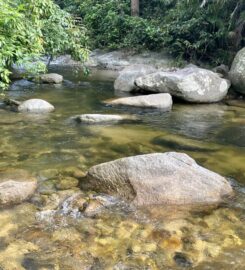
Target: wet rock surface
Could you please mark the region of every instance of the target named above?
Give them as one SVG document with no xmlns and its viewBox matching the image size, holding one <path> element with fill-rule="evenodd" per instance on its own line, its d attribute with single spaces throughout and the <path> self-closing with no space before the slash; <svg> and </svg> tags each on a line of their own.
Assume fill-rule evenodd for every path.
<svg viewBox="0 0 245 270">
<path fill-rule="evenodd" d="M 50 74 L 45 74 L 41 75 L 39 79 L 40 81 L 40 82 L 44 83 L 53 84 L 59 84 L 63 82 L 63 76 L 56 73 L 48 73 Z"/>
<path fill-rule="evenodd" d="M 34 193 L 37 187 L 37 182 L 35 178 L 34 178 L 24 170 L 9 170 L 5 171 L 0 171 L 0 206 L 7 206 L 15 204 L 18 204 L 26 200 L 31 197 Z"/>
<path fill-rule="evenodd" d="M 233 86 L 236 90 L 244 95 L 245 93 L 245 48 L 242 48 L 237 54 L 234 59 L 229 73 L 229 77 L 231 81 Z"/>
<path fill-rule="evenodd" d="M 148 95 L 140 96 L 128 97 L 116 99 L 109 101 L 105 101 L 106 104 L 111 105 L 115 105 L 128 106 L 144 108 L 160 109 L 162 111 L 170 111 L 172 107 L 172 99 L 171 95 L 167 94 L 155 94 L 153 95 Z"/>
<path fill-rule="evenodd" d="M 83 115 L 78 115 L 71 118 L 71 120 L 73 120 L 78 123 L 85 124 L 93 125 L 104 124 L 115 124 L 120 122 L 124 122 L 137 120 L 137 118 L 131 115 L 120 115 L 102 114 L 81 114 Z"/>
<path fill-rule="evenodd" d="M 14 81 L 10 86 L 10 91 L 19 91 L 23 90 L 23 88 L 27 89 L 29 88 L 33 88 L 35 85 L 35 83 L 25 79 L 21 79 L 21 80 Z"/>
<path fill-rule="evenodd" d="M 48 113 L 53 111 L 55 107 L 46 101 L 41 99 L 30 99 L 21 103 L 18 107 L 18 111 L 24 113 L 38 113 L 36 114 L 43 113 Z"/>
<path fill-rule="evenodd" d="M 157 71 L 155 67 L 147 65 L 141 65 L 137 64 L 139 65 L 134 65 L 127 67 L 121 71 L 114 83 L 114 88 L 116 92 L 121 93 L 119 92 L 124 92 L 128 93 L 133 91 L 136 88 L 135 81 L 137 78 L 143 76 Z"/>
<path fill-rule="evenodd" d="M 53 221 L 62 217 L 66 218 L 67 217 L 79 218 L 88 217 L 92 218 L 98 215 L 102 215 L 105 210 L 118 204 L 120 204 L 119 200 L 111 196 L 100 194 L 85 194 L 79 191 L 75 193 L 70 190 L 65 192 L 63 191 L 52 194 L 50 197 L 46 197 L 42 204 L 40 208 L 41 211 L 37 213 L 36 218 L 41 221 L 52 223 Z"/>
<path fill-rule="evenodd" d="M 88 172 L 86 181 L 81 183 L 82 188 L 90 189 L 116 195 L 136 205 L 173 204 L 213 204 L 221 202 L 225 196 L 231 196 L 233 193 L 231 186 L 223 177 L 200 166 L 191 158 L 185 154 L 172 152 L 162 154 L 160 153 L 124 158 L 92 167 Z"/>
<path fill-rule="evenodd" d="M 230 246 L 243 249 L 242 233 L 238 231 L 242 223 L 239 217 L 239 213 L 233 213 L 224 208 L 209 210 L 204 210 L 195 214 L 187 211 L 184 215 L 176 216 L 174 210 L 168 209 L 172 214 L 161 219 L 161 209 L 156 209 L 155 216 L 157 220 L 150 216 L 146 216 L 143 212 L 135 211 L 126 215 L 116 211 L 106 211 L 101 215 L 84 216 L 72 215 L 70 211 L 65 210 L 77 207 L 76 202 L 83 199 L 84 195 L 78 193 L 75 197 L 71 197 L 64 201 L 63 208 L 59 208 L 60 213 L 52 220 L 45 218 L 37 221 L 45 230 L 39 227 L 33 227 L 23 231 L 22 236 L 25 240 L 21 242 L 23 247 L 30 246 L 29 252 L 16 253 L 17 249 L 12 249 L 13 263 L 17 268 L 18 263 L 30 267 L 69 267 L 73 270 L 81 269 L 109 269 L 150 269 L 183 268 L 198 267 L 203 263 L 207 263 L 211 259 L 219 262 L 227 253 L 222 253 Z M 7 256 L 11 250 L 7 249 L 0 253 L 0 267 L 5 262 L 2 256 Z M 5 216 L 0 214 L 0 220 L 11 220 L 11 214 Z M 11 246 L 16 245 L 15 240 Z M 72 204 L 67 204 L 68 200 Z"/>
<path fill-rule="evenodd" d="M 217 102 L 223 99 L 226 95 L 230 86 L 230 82 L 226 80 L 221 78 L 214 72 L 196 67 L 191 66 L 174 72 L 158 72 L 154 73 L 144 76 L 140 77 L 135 80 L 135 84 L 140 88 L 149 91 L 157 93 L 169 93 L 174 96 L 182 99 L 189 102 L 200 103 L 208 103 Z"/>
<path fill-rule="evenodd" d="M 106 270 L 111 269 L 156 270 L 194 268 L 199 270 L 216 269 L 229 270 L 235 267 L 239 270 L 244 270 L 244 255 L 245 245 L 244 222 L 245 218 L 244 205 L 245 200 L 244 191 L 244 138 L 243 134 L 244 118 L 244 108 L 235 106 L 228 106 L 220 104 L 200 105 L 175 104 L 174 109 L 169 113 L 162 113 L 158 111 L 145 111 L 136 109 L 137 113 L 142 121 L 134 124 L 85 126 L 68 124 L 66 120 L 73 115 L 92 113 L 107 114 L 126 114 L 125 108 L 105 106 L 100 102 L 115 96 L 112 83 L 97 81 L 105 78 L 101 75 L 99 80 L 87 83 L 79 77 L 73 85 L 58 85 L 36 84 L 35 91 L 24 87 L 18 91 L 10 91 L 5 93 L 18 100 L 26 100 L 30 98 L 40 98 L 50 101 L 57 109 L 54 113 L 46 115 L 20 114 L 0 109 L 1 136 L 0 153 L 0 163 L 1 171 L 11 168 L 20 168 L 33 171 L 38 179 L 38 188 L 34 195 L 26 202 L 9 207 L 5 207 L 0 210 L 0 268 L 7 270 L 22 270 L 31 269 L 46 270 L 63 269 L 70 270 L 93 269 Z M 86 171 L 92 166 L 122 157 L 157 152 L 173 151 L 183 149 L 203 166 L 222 175 L 233 177 L 232 185 L 235 190 L 235 197 L 216 208 L 203 207 L 194 208 L 175 206 L 133 208 L 121 203 L 104 206 L 93 197 L 102 196 L 97 193 L 83 193 L 76 187 L 64 190 L 57 190 L 56 184 L 67 177 L 72 177 L 82 182 Z M 81 194 L 77 198 L 68 199 L 77 193 Z M 91 214 L 85 215 L 86 208 Z M 65 77 L 71 79 L 66 72 Z"/>
</svg>

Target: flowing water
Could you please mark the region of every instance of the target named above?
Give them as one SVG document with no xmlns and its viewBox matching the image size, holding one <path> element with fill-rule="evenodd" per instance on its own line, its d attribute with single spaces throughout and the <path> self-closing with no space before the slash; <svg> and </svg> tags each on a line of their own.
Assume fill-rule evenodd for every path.
<svg viewBox="0 0 245 270">
<path fill-rule="evenodd" d="M 12 98 L 22 100 L 33 98 L 42 98 L 53 104 L 57 110 L 49 115 L 26 115 L 0 109 L 1 138 L 0 151 L 0 170 L 25 169 L 38 177 L 38 190 L 31 200 L 20 205 L 0 210 L 0 270 L 54 270 L 113 269 L 117 270 L 136 269 L 198 269 L 202 270 L 217 269 L 245 269 L 245 136 L 245 109 L 222 104 L 200 105 L 175 104 L 172 111 L 168 113 L 137 109 L 113 108 L 105 106 L 101 101 L 114 97 L 112 77 L 101 74 L 85 79 L 73 73 L 63 71 L 65 78 L 70 80 L 60 86 L 42 85 L 15 85 L 7 95 Z M 233 185 L 236 192 L 235 198 L 214 209 L 199 209 L 153 208 L 149 211 L 130 209 L 122 205 L 108 207 L 96 215 L 86 216 L 70 209 L 69 199 L 80 189 L 75 184 L 68 188 L 59 186 L 61 179 L 69 174 L 74 175 L 85 172 L 90 166 L 122 157 L 148 153 L 178 151 L 187 153 L 203 166 L 227 177 Z M 73 123 L 69 117 L 84 113 L 131 113 L 139 118 L 138 122 L 103 126 L 86 126 Z"/>
</svg>

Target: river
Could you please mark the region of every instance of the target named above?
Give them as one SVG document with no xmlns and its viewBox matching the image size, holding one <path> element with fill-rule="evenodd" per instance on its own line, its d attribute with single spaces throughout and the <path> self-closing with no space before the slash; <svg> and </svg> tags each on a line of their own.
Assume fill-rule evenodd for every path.
<svg viewBox="0 0 245 270">
<path fill-rule="evenodd" d="M 230 106 L 224 104 L 196 105 L 175 103 L 171 112 L 163 113 L 149 110 L 117 108 L 108 107 L 101 101 L 114 97 L 113 84 L 113 75 L 97 74 L 85 79 L 74 72 L 62 70 L 66 80 L 62 85 L 16 85 L 6 94 L 11 98 L 22 100 L 33 98 L 40 98 L 46 100 L 55 106 L 56 110 L 48 115 L 26 115 L 0 109 L 1 138 L 0 151 L 0 169 L 24 169 L 34 174 L 38 179 L 38 191 L 32 199 L 20 205 L 0 210 L 0 270 L 56 270 L 111 269 L 115 270 L 138 269 L 157 270 L 164 269 L 194 269 L 203 270 L 230 269 L 243 270 L 245 265 L 245 135 L 245 108 Z M 177 151 L 186 153 L 192 157 L 201 165 L 227 177 L 234 187 L 236 194 L 234 198 L 214 209 L 207 209 L 198 211 L 172 208 L 152 209 L 151 214 L 147 213 L 141 209 L 133 211 L 120 207 L 111 208 L 93 217 L 79 217 L 60 215 L 52 219 L 38 218 L 42 210 L 52 209 L 52 200 L 58 196 L 76 193 L 78 188 L 63 191 L 57 190 L 57 175 L 62 175 L 66 169 L 76 168 L 84 172 L 93 165 L 123 157 L 141 154 L 167 151 Z M 138 117 L 138 122 L 103 126 L 79 125 L 71 121 L 70 117 L 84 113 L 129 113 Z"/>
</svg>

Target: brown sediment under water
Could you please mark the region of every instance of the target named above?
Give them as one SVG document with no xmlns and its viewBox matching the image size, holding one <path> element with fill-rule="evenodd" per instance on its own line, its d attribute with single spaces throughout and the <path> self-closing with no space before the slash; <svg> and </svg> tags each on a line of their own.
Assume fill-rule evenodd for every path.
<svg viewBox="0 0 245 270">
<path fill-rule="evenodd" d="M 55 106 L 56 110 L 48 115 L 26 115 L 0 109 L 1 140 L 0 147 L 0 170 L 23 169 L 35 175 L 38 180 L 38 190 L 32 199 L 25 203 L 0 210 L 0 270 L 58 270 L 109 269 L 113 270 L 144 269 L 149 270 L 196 269 L 201 270 L 232 269 L 241 270 L 245 268 L 245 121 L 245 108 L 220 104 L 200 105 L 174 104 L 172 112 L 163 113 L 149 110 L 107 107 L 102 101 L 114 97 L 112 77 L 106 78 L 104 73 L 86 79 L 66 71 L 62 71 L 66 80 L 62 85 L 15 85 L 6 96 L 22 101 L 31 98 L 40 98 L 46 100 Z M 123 206 L 111 207 L 94 216 L 83 216 L 68 214 L 65 203 L 60 214 L 51 215 L 59 206 L 60 199 L 70 196 L 79 190 L 76 186 L 76 176 L 87 170 L 90 166 L 123 157 L 141 154 L 174 151 L 184 152 L 192 157 L 201 165 L 228 178 L 234 186 L 236 196 L 218 207 L 203 209 L 190 209 L 186 207 L 152 207 L 149 212 L 144 209 L 133 210 Z M 68 119 L 72 116 L 85 113 L 103 113 L 134 114 L 139 120 L 134 123 L 125 123 L 114 125 L 89 126 L 76 124 Z M 73 176 L 64 181 L 69 173 Z"/>
</svg>

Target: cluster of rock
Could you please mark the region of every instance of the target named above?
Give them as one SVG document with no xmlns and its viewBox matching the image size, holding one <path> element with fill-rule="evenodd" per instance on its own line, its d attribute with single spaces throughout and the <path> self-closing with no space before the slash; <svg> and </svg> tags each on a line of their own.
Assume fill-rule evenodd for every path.
<svg viewBox="0 0 245 270">
<path fill-rule="evenodd" d="M 95 69 L 109 70 L 120 71 L 126 67 L 133 65 L 131 64 L 149 65 L 153 65 L 157 67 L 164 68 L 172 68 L 174 60 L 169 54 L 164 51 L 159 52 L 145 51 L 139 53 L 134 50 L 116 50 L 112 51 L 96 49 L 96 50 L 92 51 L 88 60 L 84 63 L 88 68 Z M 61 66 L 72 67 L 82 68 L 81 62 L 72 59 L 71 55 L 64 55 L 53 59 L 50 63 L 51 67 Z M 45 64 L 49 61 L 46 59 Z"/>
<path fill-rule="evenodd" d="M 67 206 L 72 212 L 75 208 L 84 215 L 91 215 L 106 206 L 116 203 L 120 200 L 137 207 L 155 205 L 215 205 L 232 196 L 233 192 L 232 188 L 228 181 L 223 177 L 200 166 L 190 157 L 184 153 L 170 152 L 165 153 L 157 153 L 128 157 L 90 167 L 87 174 L 73 173 L 73 177 L 66 177 L 55 181 L 56 189 L 61 191 L 70 190 L 76 191 L 78 184 L 82 190 L 89 191 L 95 191 L 100 193 L 109 195 L 109 197 L 103 197 L 83 199 L 80 195 L 70 202 L 74 207 Z M 37 179 L 25 171 L 12 169 L 14 170 L 0 171 L 0 206 L 7 206 L 20 203 L 28 199 L 34 194 L 37 187 Z M 44 187 L 39 187 L 37 191 L 41 194 L 50 194 Z M 64 211 L 64 207 L 60 210 Z"/>
<path fill-rule="evenodd" d="M 128 66 L 121 71 L 114 84 L 114 88 L 116 92 L 122 94 L 139 93 L 152 94 L 167 93 L 176 98 L 192 103 L 212 103 L 221 101 L 225 98 L 231 85 L 237 91 L 243 94 L 245 93 L 245 48 L 239 51 L 234 60 L 230 72 L 227 66 L 222 65 L 218 67 L 213 71 L 201 68 L 194 65 L 189 65 L 184 68 L 170 71 L 162 68 L 156 70 L 156 67 L 149 65 L 139 64 Z M 117 104 L 130 106 L 149 107 L 156 107 L 151 105 L 150 102 L 142 103 L 141 102 L 135 103 L 136 98 L 132 97 L 127 99 L 119 99 L 112 102 L 111 101 L 107 102 L 112 105 Z M 147 99 L 147 97 L 136 97 L 139 99 Z"/>
<path fill-rule="evenodd" d="M 147 108 L 159 109 L 162 111 L 170 111 L 173 103 L 172 96 L 185 101 L 193 103 L 209 103 L 218 102 L 225 98 L 231 83 L 234 88 L 242 94 L 245 90 L 245 47 L 236 56 L 233 62 L 230 72 L 224 67 L 217 68 L 215 72 L 192 65 L 190 65 L 182 69 L 171 71 L 167 71 L 163 69 L 158 69 L 152 65 L 141 64 L 131 65 L 127 65 L 120 73 L 114 84 L 115 92 L 127 94 L 144 92 L 149 95 L 140 95 L 132 97 L 126 97 L 105 101 L 106 104 L 113 105 L 120 105 Z M 79 116 L 73 117 L 74 120 L 81 123 L 94 124 L 117 123 L 126 120 L 130 120 L 130 116 L 87 114 Z M 39 113 L 44 113 L 54 111 L 54 106 L 45 101 L 38 99 L 32 99 L 24 102 L 19 105 L 17 110 L 20 112 Z M 49 83 L 58 84 L 63 81 L 63 77 L 58 74 L 53 73 L 40 76 L 39 80 L 44 83 Z M 221 78 L 228 75 L 228 79 Z"/>
<path fill-rule="evenodd" d="M 180 205 L 193 204 L 216 204 L 233 194 L 232 188 L 225 178 L 200 166 L 190 157 L 182 153 L 168 152 L 130 157 L 117 160 L 95 166 L 90 169 L 85 177 L 79 179 L 81 187 L 86 190 L 92 190 L 118 197 L 137 206 L 160 204 Z M 226 96 L 231 83 L 234 88 L 241 93 L 245 94 L 245 47 L 236 56 L 229 72 L 223 69 L 223 74 L 204 69 L 191 65 L 179 70 L 169 71 L 158 69 L 151 65 L 140 64 L 128 66 L 120 73 L 114 84 L 116 92 L 122 92 L 127 94 L 144 92 L 148 95 L 129 96 L 106 101 L 105 104 L 158 109 L 162 111 L 170 111 L 173 103 L 172 96 L 192 103 L 211 103 L 220 101 Z M 34 193 L 37 186 L 37 180 L 22 172 L 0 173 L 0 205 L 6 205 L 19 203 L 27 199 Z M 125 121 L 137 120 L 137 117 L 129 115 L 95 114 L 83 114 L 72 117 L 72 121 L 83 124 L 113 124 Z M 23 102 L 11 101 L 7 104 L 16 106 L 18 112 L 25 113 L 48 113 L 54 111 L 54 106 L 46 101 L 39 99 L 31 99 Z M 56 74 L 45 74 L 39 78 L 44 83 L 52 83 L 57 84 L 63 82 L 63 76 Z M 230 80 L 222 77 L 227 73 Z M 61 187 L 66 187 L 66 180 Z"/>
<path fill-rule="evenodd" d="M 116 91 L 129 92 L 127 93 L 133 92 L 160 93 L 167 93 L 174 97 L 182 99 L 182 100 L 194 103 L 211 103 L 221 101 L 227 94 L 230 84 L 229 80 L 220 77 L 218 74 L 211 71 L 193 66 L 187 66 L 186 68 L 174 71 L 164 71 L 144 68 L 138 65 L 135 65 L 122 71 L 116 80 L 114 86 Z M 125 85 L 122 88 L 121 85 Z"/>
</svg>

